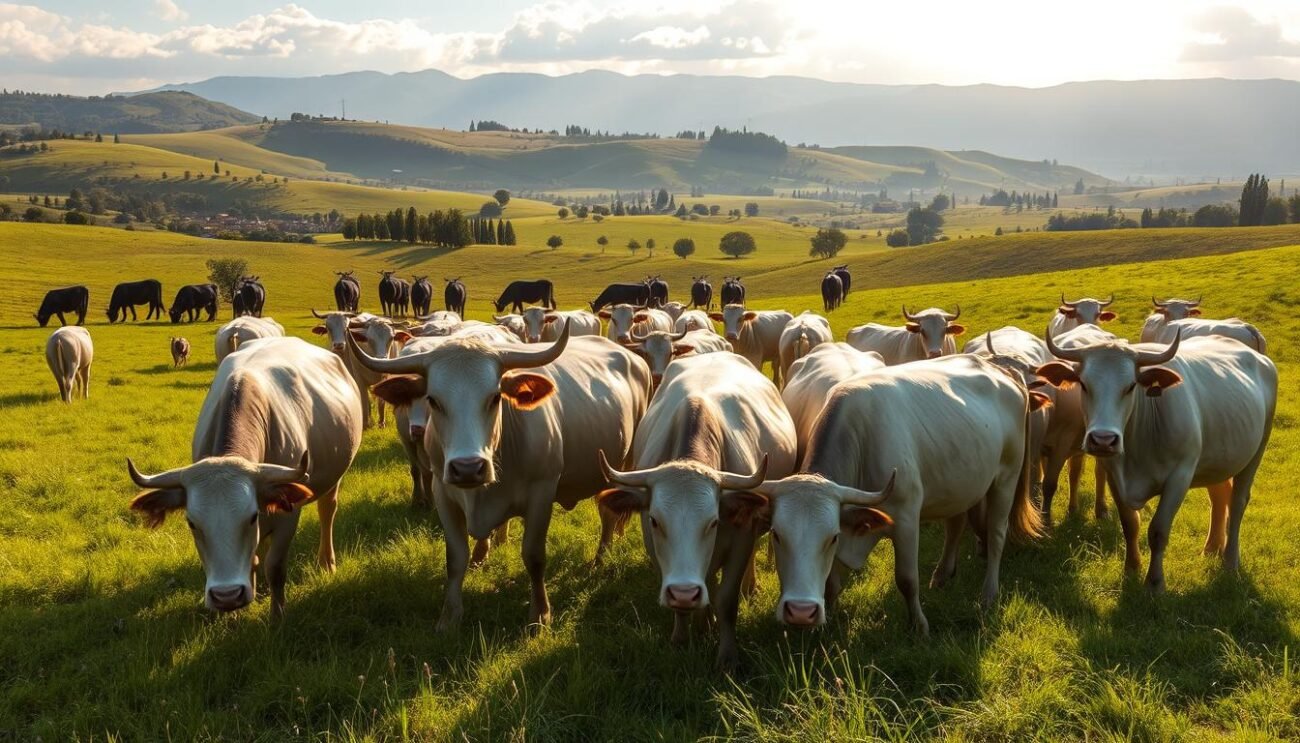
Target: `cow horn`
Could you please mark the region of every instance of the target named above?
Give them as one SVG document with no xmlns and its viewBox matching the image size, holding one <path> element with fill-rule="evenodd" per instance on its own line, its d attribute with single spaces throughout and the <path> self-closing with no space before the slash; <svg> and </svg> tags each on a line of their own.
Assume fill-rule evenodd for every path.
<svg viewBox="0 0 1300 743">
<path fill-rule="evenodd" d="M 1056 345 L 1049 325 L 1045 338 L 1046 343 L 1050 352 L 1056 357 L 1065 360 L 1075 362 L 1081 361 L 1082 357 L 1080 353 L 1081 349 L 1074 349 L 1068 350 L 1060 348 Z"/>
<path fill-rule="evenodd" d="M 1153 306 L 1157 308 L 1163 308 L 1167 306 L 1168 302 L 1161 302 L 1155 298 L 1153 294 L 1152 299 Z"/>
<path fill-rule="evenodd" d="M 993 345 L 993 331 L 989 331 L 989 333 L 985 336 L 986 348 L 990 356 L 997 356 L 996 352 Z"/>
<path fill-rule="evenodd" d="M 154 475 L 145 475 L 140 472 L 128 456 L 127 461 L 128 472 L 133 482 L 141 488 L 155 489 L 178 488 L 182 487 L 181 475 L 187 467 L 176 468 Z"/>
<path fill-rule="evenodd" d="M 1100 306 L 1104 308 L 1107 307 L 1113 303 L 1115 298 L 1113 292 L 1112 292 L 1109 297 L 1107 301 L 1100 303 Z"/>
<path fill-rule="evenodd" d="M 311 312 L 314 317 L 318 319 L 326 319 L 327 316 L 321 314 L 313 308 L 312 308 Z"/>
<path fill-rule="evenodd" d="M 1138 367 L 1164 364 L 1173 359 L 1177 352 L 1181 342 L 1181 329 L 1178 329 L 1174 339 L 1165 350 L 1158 352 L 1139 351 L 1137 360 Z"/>
<path fill-rule="evenodd" d="M 310 454 L 305 450 L 297 467 L 292 467 L 263 463 L 257 465 L 258 478 L 263 485 L 278 485 L 304 481 L 310 468 Z"/>
<path fill-rule="evenodd" d="M 1193 303 L 1190 304 L 1194 307 L 1199 307 L 1202 301 L 1203 295 L 1198 295 L 1198 296 L 1197 300 Z"/>
<path fill-rule="evenodd" d="M 955 314 L 949 314 L 945 313 L 946 320 L 950 322 L 955 321 L 960 317 L 961 313 L 961 309 L 960 304 L 956 305 L 957 310 Z"/>
<path fill-rule="evenodd" d="M 907 309 L 905 303 L 902 307 L 903 316 L 910 322 L 915 322 L 915 318 Z"/>
<path fill-rule="evenodd" d="M 418 374 L 422 376 L 427 373 L 427 361 L 434 352 L 433 350 L 407 356 L 400 356 L 396 358 L 378 358 L 368 355 L 359 345 L 351 333 L 345 333 L 345 341 L 353 355 L 362 366 L 372 371 L 390 374 Z"/>
<path fill-rule="evenodd" d="M 893 491 L 896 483 L 897 472 L 895 468 L 886 484 L 879 492 L 866 491 L 847 486 L 837 486 L 841 504 L 867 506 L 878 506 L 889 498 Z"/>
<path fill-rule="evenodd" d="M 567 319 L 558 338 L 555 342 L 546 348 L 536 351 L 506 350 L 499 352 L 499 361 L 503 371 L 514 369 L 539 367 L 551 363 L 559 357 L 567 346 L 570 335 L 570 328 Z"/>
<path fill-rule="evenodd" d="M 642 488 L 646 487 L 649 474 L 653 470 L 638 470 L 623 472 L 614 469 L 608 462 L 604 449 L 599 449 L 598 454 L 598 459 L 605 480 L 610 483 L 629 487 Z"/>
<path fill-rule="evenodd" d="M 669 336 L 669 341 L 676 342 L 682 340 L 690 331 L 687 329 L 683 329 L 682 331 L 673 334 Z"/>
<path fill-rule="evenodd" d="M 768 454 L 764 453 L 763 457 L 757 469 L 750 475 L 740 475 L 721 471 L 720 487 L 724 490 L 748 490 L 758 487 L 764 480 L 768 464 Z"/>
<path fill-rule="evenodd" d="M 1078 303 L 1078 301 L 1072 302 L 1066 300 L 1065 296 L 1062 291 L 1061 296 L 1061 305 L 1067 307 L 1074 308 Z"/>
</svg>

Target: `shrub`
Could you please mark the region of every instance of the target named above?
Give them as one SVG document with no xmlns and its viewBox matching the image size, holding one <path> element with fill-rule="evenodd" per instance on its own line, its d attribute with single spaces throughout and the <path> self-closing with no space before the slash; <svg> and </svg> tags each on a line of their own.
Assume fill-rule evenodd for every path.
<svg viewBox="0 0 1300 743">
<path fill-rule="evenodd" d="M 886 244 L 891 247 L 906 247 L 910 244 L 908 232 L 902 229 L 895 229 L 886 236 Z"/>
<path fill-rule="evenodd" d="M 563 239 L 557 235 L 552 235 L 547 239 L 546 244 L 553 250 L 557 249 L 563 245 Z"/>
<path fill-rule="evenodd" d="M 695 243 L 692 238 L 680 238 L 674 242 L 673 249 L 674 254 L 683 259 L 695 253 L 696 248 Z"/>
<path fill-rule="evenodd" d="M 490 218 L 500 218 L 502 214 L 501 204 L 496 201 L 487 201 L 480 206 L 479 213 L 479 217 Z"/>
<path fill-rule="evenodd" d="M 749 233 L 741 231 L 734 231 L 726 234 L 721 238 L 719 246 L 720 251 L 729 256 L 737 259 L 743 255 L 747 255 L 756 251 L 756 244 L 753 238 Z"/>
</svg>

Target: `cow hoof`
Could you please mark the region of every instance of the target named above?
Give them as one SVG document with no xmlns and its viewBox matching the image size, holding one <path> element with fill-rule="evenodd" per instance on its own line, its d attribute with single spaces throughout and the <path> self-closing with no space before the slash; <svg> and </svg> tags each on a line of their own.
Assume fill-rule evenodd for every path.
<svg viewBox="0 0 1300 743">
<path fill-rule="evenodd" d="M 324 571 L 333 574 L 336 570 L 336 560 L 332 557 L 318 557 L 318 566 Z"/>
<path fill-rule="evenodd" d="M 717 660 L 717 668 L 719 672 L 725 675 L 731 675 L 736 671 L 739 665 L 739 659 L 738 654 L 734 649 L 729 651 L 720 651 Z"/>
<path fill-rule="evenodd" d="M 1148 577 L 1145 582 L 1145 586 L 1152 594 L 1156 595 L 1164 593 L 1166 588 L 1164 579 Z"/>
<path fill-rule="evenodd" d="M 459 627 L 461 616 L 461 611 L 449 611 L 445 610 L 435 624 L 435 631 L 441 633 L 451 633 L 456 631 Z"/>
</svg>

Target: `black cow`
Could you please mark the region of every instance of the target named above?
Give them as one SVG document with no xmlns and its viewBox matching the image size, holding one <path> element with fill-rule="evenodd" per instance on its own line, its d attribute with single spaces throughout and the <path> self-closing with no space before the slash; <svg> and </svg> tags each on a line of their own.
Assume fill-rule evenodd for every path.
<svg viewBox="0 0 1300 743">
<path fill-rule="evenodd" d="M 506 305 L 512 306 L 512 313 L 522 313 L 525 304 L 540 304 L 549 309 L 556 309 L 553 284 L 550 280 L 542 279 L 529 281 L 520 280 L 511 282 L 494 303 L 497 313 L 504 312 Z"/>
<path fill-rule="evenodd" d="M 841 279 L 834 270 L 826 274 L 821 283 L 821 290 L 825 311 L 830 312 L 837 308 L 843 301 L 843 285 Z"/>
<path fill-rule="evenodd" d="M 600 294 L 595 301 L 591 302 L 592 312 L 598 312 L 604 307 L 616 304 L 628 304 L 641 307 L 648 306 L 650 299 L 650 286 L 646 283 L 621 283 L 608 285 Z"/>
<path fill-rule="evenodd" d="M 234 316 L 250 315 L 261 318 L 266 296 L 265 288 L 260 282 L 260 277 L 242 277 L 236 287 L 233 298 Z"/>
<path fill-rule="evenodd" d="M 397 310 L 397 302 L 400 290 L 399 280 L 394 277 L 394 271 L 378 271 L 382 277 L 378 288 L 381 305 L 381 312 L 387 316 L 394 316 Z"/>
<path fill-rule="evenodd" d="M 338 277 L 334 289 L 337 310 L 341 312 L 351 312 L 355 313 L 359 311 L 360 285 L 354 276 L 352 270 L 345 272 L 335 272 Z"/>
<path fill-rule="evenodd" d="M 150 307 L 145 320 L 160 319 L 166 311 L 162 299 L 162 286 L 160 281 L 153 279 L 147 279 L 141 281 L 120 283 L 114 288 L 106 315 L 111 323 L 118 322 L 119 316 L 121 321 L 126 322 L 128 310 L 133 321 L 138 320 L 134 306 L 146 304 Z"/>
<path fill-rule="evenodd" d="M 648 306 L 656 308 L 664 306 L 668 302 L 669 288 L 668 283 L 662 280 L 660 276 L 647 277 L 645 282 L 650 291 Z"/>
<path fill-rule="evenodd" d="M 837 266 L 832 269 L 833 273 L 838 276 L 841 281 L 843 290 L 842 297 L 846 299 L 849 295 L 851 283 L 851 275 L 846 265 Z"/>
<path fill-rule="evenodd" d="M 77 313 L 77 325 L 83 325 L 88 310 L 89 300 L 89 292 L 86 286 L 79 285 L 64 288 L 51 290 L 47 292 L 37 312 L 34 316 L 41 327 L 46 327 L 51 316 L 57 315 L 62 325 L 67 325 L 64 313 Z"/>
<path fill-rule="evenodd" d="M 730 304 L 744 304 L 746 291 L 739 276 L 733 277 L 724 277 L 724 283 L 721 290 L 721 302 L 723 306 Z"/>
<path fill-rule="evenodd" d="M 206 311 L 208 323 L 216 319 L 218 305 L 218 291 L 215 284 L 209 283 L 183 286 L 178 292 L 168 313 L 173 324 L 181 322 L 183 314 L 188 322 L 194 322 L 202 311 Z"/>
<path fill-rule="evenodd" d="M 411 306 L 414 314 L 418 316 L 429 315 L 432 298 L 432 286 L 426 276 L 413 277 L 410 293 Z"/>
<path fill-rule="evenodd" d="M 713 292 L 711 284 L 707 281 L 707 276 L 701 276 L 697 277 L 692 277 L 691 298 L 691 308 L 703 307 L 707 310 L 712 310 L 712 304 Z"/>
<path fill-rule="evenodd" d="M 444 279 L 446 283 L 444 291 L 444 304 L 447 311 L 455 312 L 463 318 L 467 301 L 467 291 L 465 286 L 458 277 L 452 279 Z"/>
<path fill-rule="evenodd" d="M 404 279 L 398 278 L 393 279 L 397 284 L 397 295 L 395 299 L 395 304 L 396 316 L 404 316 L 408 315 L 411 296 L 411 284 Z"/>
</svg>

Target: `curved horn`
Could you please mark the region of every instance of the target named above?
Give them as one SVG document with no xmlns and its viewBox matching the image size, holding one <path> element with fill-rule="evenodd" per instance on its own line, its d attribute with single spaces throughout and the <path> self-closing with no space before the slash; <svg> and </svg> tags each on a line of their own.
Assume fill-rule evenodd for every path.
<svg viewBox="0 0 1300 743">
<path fill-rule="evenodd" d="M 902 307 L 903 316 L 910 322 L 915 322 L 915 317 L 910 313 L 908 311 L 905 304 Z"/>
<path fill-rule="evenodd" d="M 600 449 L 598 453 L 598 458 L 604 478 L 608 483 L 638 488 L 643 488 L 647 486 L 648 477 L 652 470 L 641 470 L 622 472 L 615 469 L 608 463 L 604 450 Z"/>
<path fill-rule="evenodd" d="M 1113 292 L 1112 292 L 1109 297 L 1107 301 L 1100 303 L 1100 306 L 1104 308 L 1107 307 L 1113 303 L 1115 298 Z"/>
<path fill-rule="evenodd" d="M 894 489 L 898 470 L 894 469 L 886 485 L 878 492 L 866 491 L 847 486 L 837 486 L 840 502 L 844 504 L 867 506 L 878 506 L 889 498 Z"/>
<path fill-rule="evenodd" d="M 1137 363 L 1139 367 L 1163 364 L 1171 360 L 1176 354 L 1181 342 L 1181 327 L 1176 332 L 1175 338 L 1164 351 L 1157 352 L 1139 351 Z"/>
<path fill-rule="evenodd" d="M 1161 302 L 1153 295 L 1151 299 L 1154 307 L 1159 308 L 1163 308 L 1167 306 L 1168 302 Z"/>
<path fill-rule="evenodd" d="M 957 310 L 955 314 L 945 314 L 947 321 L 951 322 L 957 320 L 961 315 L 961 308 L 959 303 L 955 306 Z"/>
<path fill-rule="evenodd" d="M 763 457 L 757 469 L 750 475 L 740 475 L 721 471 L 720 487 L 724 490 L 748 490 L 758 487 L 764 480 L 768 464 L 768 454 L 764 453 Z"/>
<path fill-rule="evenodd" d="M 429 351 L 407 356 L 400 356 L 396 358 L 377 358 L 369 355 L 361 349 L 351 332 L 345 334 L 345 340 L 350 350 L 359 363 L 364 367 L 373 371 L 390 374 L 417 374 L 424 376 L 427 372 L 427 360 L 435 352 Z"/>
<path fill-rule="evenodd" d="M 997 356 L 996 352 L 993 345 L 993 331 L 989 331 L 985 338 L 986 349 L 991 356 Z"/>
<path fill-rule="evenodd" d="M 1076 307 L 1079 301 L 1073 302 L 1067 301 L 1062 291 L 1061 296 L 1061 305 L 1072 308 Z"/>
<path fill-rule="evenodd" d="M 566 347 L 570 336 L 569 322 L 566 320 L 558 339 L 549 347 L 536 351 L 510 350 L 504 350 L 499 353 L 499 360 L 503 371 L 514 369 L 539 367 L 550 363 L 559 357 Z"/>
<path fill-rule="evenodd" d="M 318 319 L 326 319 L 326 315 L 321 314 L 313 308 L 312 308 L 311 312 L 314 317 Z"/>
<path fill-rule="evenodd" d="M 492 316 L 494 321 L 498 323 L 503 322 L 511 317 L 511 315 L 498 315 L 494 313 Z"/>
<path fill-rule="evenodd" d="M 304 481 L 310 466 L 310 454 L 305 450 L 297 467 L 292 467 L 263 463 L 257 465 L 258 478 L 263 485 L 277 485 Z"/>
<path fill-rule="evenodd" d="M 1081 349 L 1068 350 L 1059 348 L 1055 343 L 1049 326 L 1045 336 L 1045 340 L 1049 350 L 1054 356 L 1063 360 L 1075 362 L 1081 361 L 1082 357 L 1080 353 Z"/>
<path fill-rule="evenodd" d="M 1195 307 L 1199 307 L 1202 301 L 1203 295 L 1198 295 L 1198 296 L 1197 300 L 1193 303 L 1191 303 L 1191 306 Z"/>
<path fill-rule="evenodd" d="M 140 472 L 128 456 L 127 461 L 128 472 L 133 482 L 141 488 L 155 489 L 178 488 L 182 487 L 181 476 L 186 467 L 177 468 L 154 475 L 145 475 Z"/>
<path fill-rule="evenodd" d="M 681 332 L 672 334 L 669 336 L 669 340 L 674 343 L 683 339 L 690 331 L 684 328 Z"/>
</svg>

